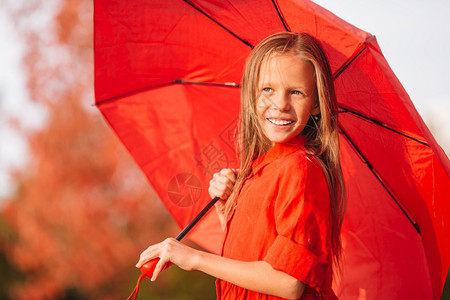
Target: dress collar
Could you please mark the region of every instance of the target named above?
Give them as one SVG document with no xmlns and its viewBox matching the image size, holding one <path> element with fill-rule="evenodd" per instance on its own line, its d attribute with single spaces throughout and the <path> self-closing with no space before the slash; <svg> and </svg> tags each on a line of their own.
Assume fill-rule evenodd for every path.
<svg viewBox="0 0 450 300">
<path fill-rule="evenodd" d="M 251 165 L 252 169 L 251 174 L 254 175 L 260 170 L 264 167 L 269 164 L 273 161 L 279 158 L 284 157 L 300 149 L 305 145 L 304 136 L 300 134 L 299 135 L 285 143 L 277 143 L 271 148 L 266 152 L 258 158 L 253 161 Z"/>
</svg>

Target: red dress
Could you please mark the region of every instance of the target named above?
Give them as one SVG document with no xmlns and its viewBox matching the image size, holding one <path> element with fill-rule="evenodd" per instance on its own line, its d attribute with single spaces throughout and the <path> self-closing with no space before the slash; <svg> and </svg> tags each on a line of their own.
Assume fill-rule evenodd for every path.
<svg viewBox="0 0 450 300">
<path fill-rule="evenodd" d="M 275 269 L 282 271 L 298 279 L 307 285 L 301 299 L 337 299 L 331 288 L 332 280 L 332 267 L 330 255 L 331 231 L 329 214 L 330 210 L 328 187 L 322 169 L 314 157 L 308 156 L 302 148 L 304 144 L 302 136 L 298 136 L 286 144 L 277 144 L 252 163 L 252 172 L 245 181 L 240 191 L 234 208 L 228 218 L 222 251 L 222 256 L 243 261 L 266 261 Z M 217 299 L 283 299 L 278 297 L 258 293 L 218 279 L 216 283 Z"/>
</svg>

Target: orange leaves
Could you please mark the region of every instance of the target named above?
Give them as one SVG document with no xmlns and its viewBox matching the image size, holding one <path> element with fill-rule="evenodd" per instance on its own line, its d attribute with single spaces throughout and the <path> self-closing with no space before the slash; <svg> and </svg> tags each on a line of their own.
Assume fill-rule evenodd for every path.
<svg viewBox="0 0 450 300">
<path fill-rule="evenodd" d="M 67 290 L 73 289 L 90 294 L 94 299 L 116 297 L 129 289 L 125 279 L 134 268 L 139 253 L 148 243 L 160 239 L 154 235 L 166 236 L 163 223 L 170 219 L 162 208 L 150 186 L 110 129 L 105 124 L 97 110 L 89 105 L 93 103 L 92 56 L 92 17 L 87 19 L 86 14 L 91 13 L 92 3 L 87 1 L 61 1 L 61 11 L 46 35 L 57 29 L 59 36 L 54 44 L 49 46 L 55 54 L 54 60 L 50 62 L 43 57 L 50 54 L 38 46 L 44 42 L 34 40 L 41 36 L 31 28 L 23 35 L 32 38 L 25 61 L 30 91 L 33 98 L 46 109 L 47 120 L 40 131 L 25 133 L 29 142 L 30 163 L 16 175 L 17 192 L 0 213 L 0 217 L 12 233 L 12 238 L 1 244 L 8 258 L 25 276 L 25 280 L 14 284 L 10 292 L 13 299 L 53 299 L 64 296 Z M 45 1 L 39 1 L 36 9 L 46 5 Z"/>
</svg>

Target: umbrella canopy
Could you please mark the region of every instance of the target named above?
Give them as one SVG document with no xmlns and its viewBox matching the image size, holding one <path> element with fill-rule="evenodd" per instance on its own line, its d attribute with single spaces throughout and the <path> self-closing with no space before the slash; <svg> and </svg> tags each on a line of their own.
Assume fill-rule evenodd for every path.
<svg viewBox="0 0 450 300">
<path fill-rule="evenodd" d="M 340 109 L 339 119 L 343 170 L 348 192 L 348 201 L 343 233 L 344 249 L 344 270 L 340 281 L 335 283 L 335 290 L 341 298 L 356 299 L 439 298 L 450 262 L 450 206 L 448 202 L 450 165 L 447 158 L 432 136 L 414 107 L 407 94 L 385 60 L 374 36 L 351 25 L 310 1 L 290 0 L 268 1 L 255 0 L 227 1 L 119 1 L 96 0 L 94 5 L 95 63 L 95 93 L 97 106 L 147 177 L 150 183 L 180 227 L 184 227 L 209 200 L 207 190 L 212 174 L 225 167 L 237 167 L 234 143 L 234 133 L 238 119 L 240 83 L 244 62 L 252 47 L 268 35 L 281 31 L 306 32 L 320 40 L 329 58 L 334 75 L 336 91 Z M 221 233 L 219 223 L 214 213 L 209 213 L 189 237 L 205 248 L 215 252 L 219 252 Z"/>
</svg>

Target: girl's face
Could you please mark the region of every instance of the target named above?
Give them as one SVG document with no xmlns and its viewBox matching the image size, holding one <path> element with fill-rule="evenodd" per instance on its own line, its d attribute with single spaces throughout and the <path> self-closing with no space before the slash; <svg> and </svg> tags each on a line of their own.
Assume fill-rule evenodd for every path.
<svg viewBox="0 0 450 300">
<path fill-rule="evenodd" d="M 314 70 L 312 64 L 305 60 L 291 54 L 275 54 L 262 64 L 258 86 L 259 95 L 256 105 L 258 116 L 266 136 L 273 143 L 285 143 L 301 133 L 310 118 L 311 114 L 317 114 L 319 109 L 315 102 L 315 87 Z"/>
</svg>

